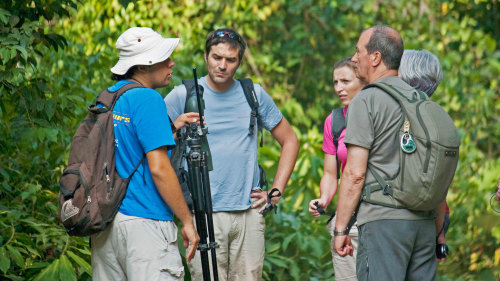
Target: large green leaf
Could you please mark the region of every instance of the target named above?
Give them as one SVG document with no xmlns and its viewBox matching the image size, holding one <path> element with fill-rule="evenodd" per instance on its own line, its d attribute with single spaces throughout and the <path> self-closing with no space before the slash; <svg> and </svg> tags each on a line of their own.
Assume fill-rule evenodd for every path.
<svg viewBox="0 0 500 281">
<path fill-rule="evenodd" d="M 70 281 L 77 280 L 77 277 L 73 267 L 66 255 L 62 255 L 60 259 L 59 269 L 59 280 L 64 281 Z"/>
<path fill-rule="evenodd" d="M 19 250 L 19 249 L 13 246 L 9 245 L 6 246 L 6 247 L 12 260 L 21 268 L 24 268 L 25 266 L 24 259 Z"/>
<path fill-rule="evenodd" d="M 5 247 L 0 247 L 0 270 L 4 273 L 6 273 L 10 266 L 10 259 L 8 255 L 7 254 L 7 250 L 6 252 Z"/>
<path fill-rule="evenodd" d="M 60 260 L 56 259 L 48 266 L 37 275 L 35 277 L 32 281 L 40 281 L 51 280 L 58 281 L 60 280 L 59 275 Z"/>
<path fill-rule="evenodd" d="M 74 253 L 70 251 L 69 250 L 66 254 L 81 268 L 82 268 L 84 272 L 88 274 L 90 277 L 92 274 L 92 269 L 90 264 L 85 260 Z"/>
</svg>

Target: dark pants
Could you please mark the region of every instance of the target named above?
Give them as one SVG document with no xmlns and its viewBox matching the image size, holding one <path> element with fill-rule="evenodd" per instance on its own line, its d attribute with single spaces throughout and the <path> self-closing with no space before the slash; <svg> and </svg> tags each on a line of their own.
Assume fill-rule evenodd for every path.
<svg viewBox="0 0 500 281">
<path fill-rule="evenodd" d="M 381 281 L 427 281 L 436 280 L 436 272 L 437 262 L 435 254 L 436 234 L 434 220 L 380 220 L 367 223 L 359 226 L 359 245 L 356 264 L 358 280 Z"/>
</svg>

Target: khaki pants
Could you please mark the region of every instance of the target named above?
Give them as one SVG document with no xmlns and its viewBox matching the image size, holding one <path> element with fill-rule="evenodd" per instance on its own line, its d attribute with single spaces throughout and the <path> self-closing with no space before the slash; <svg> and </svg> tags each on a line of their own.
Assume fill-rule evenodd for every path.
<svg viewBox="0 0 500 281">
<path fill-rule="evenodd" d="M 94 281 L 123 280 L 139 281 L 148 280 L 183 280 L 184 270 L 180 254 L 177 245 L 177 228 L 173 221 L 160 221 L 124 215 L 118 212 L 111 225 L 104 231 L 91 236 L 91 259 Z"/>
<path fill-rule="evenodd" d="M 358 229 L 356 223 L 351 227 L 349 234 L 354 250 L 353 256 L 348 255 L 344 257 L 339 256 L 334 247 L 334 237 L 333 232 L 335 225 L 336 221 L 336 217 L 334 217 L 327 226 L 328 231 L 332 236 L 331 245 L 332 259 L 335 275 L 335 281 L 357 281 L 356 270 L 356 258 L 358 247 Z"/>
<path fill-rule="evenodd" d="M 258 209 L 249 208 L 248 210 L 242 211 L 219 212 L 213 213 L 214 229 L 216 241 L 220 247 L 216 249 L 218 275 L 219 281 L 234 280 L 247 281 L 262 280 L 262 272 L 265 249 L 265 220 L 263 216 L 258 213 Z M 199 250 L 195 257 L 188 265 L 193 281 L 203 281 L 203 275 Z M 211 255 L 209 251 L 208 257 L 210 264 L 210 270 L 212 270 L 211 259 Z M 210 273 L 211 278 L 214 276 Z"/>
</svg>

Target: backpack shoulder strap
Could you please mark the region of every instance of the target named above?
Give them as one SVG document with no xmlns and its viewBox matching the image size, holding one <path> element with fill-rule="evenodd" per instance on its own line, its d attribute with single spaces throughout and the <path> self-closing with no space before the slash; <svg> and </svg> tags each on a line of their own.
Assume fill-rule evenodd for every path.
<svg viewBox="0 0 500 281">
<path fill-rule="evenodd" d="M 345 118 L 343 114 L 343 107 L 339 108 L 333 109 L 331 115 L 332 115 L 331 122 L 331 132 L 333 137 L 333 141 L 336 148 L 338 147 L 338 140 L 342 132 L 346 127 L 345 121 L 346 122 Z"/>
<path fill-rule="evenodd" d="M 333 109 L 331 115 L 332 115 L 331 120 L 331 133 L 333 138 L 333 142 L 338 152 L 338 141 L 340 136 L 342 132 L 346 127 L 345 121 L 346 122 L 345 118 L 343 114 L 343 107 L 339 108 Z M 337 179 L 340 179 L 340 174 L 341 168 L 340 170 L 341 163 L 338 157 L 336 157 L 337 159 Z"/>
<path fill-rule="evenodd" d="M 384 82 L 376 82 L 367 85 L 363 89 L 371 88 L 374 87 L 378 88 L 382 90 L 391 96 L 401 104 L 404 101 L 411 103 L 413 103 L 422 100 L 428 100 L 428 98 L 426 94 L 421 91 L 414 89 L 414 91 L 416 94 L 416 98 L 414 99 L 409 98 L 396 88 L 394 86 Z"/>
<path fill-rule="evenodd" d="M 252 109 L 256 109 L 260 106 L 259 105 L 255 92 L 253 82 L 250 78 L 241 78 L 237 80 L 241 83 L 243 89 L 248 103 Z"/>
<path fill-rule="evenodd" d="M 255 126 L 257 123 L 257 128 L 261 134 L 261 139 L 259 145 L 261 148 L 263 145 L 263 129 L 262 120 L 260 115 L 258 111 L 259 103 L 256 95 L 254 86 L 253 81 L 249 78 L 241 78 L 237 80 L 241 83 L 241 84 L 246 99 L 251 109 L 250 123 L 249 127 L 249 131 L 248 135 L 253 135 L 255 130 Z M 269 189 L 268 188 L 267 176 L 263 168 L 259 163 L 258 167 L 260 172 L 259 183 L 260 188 L 265 190 Z"/>
<path fill-rule="evenodd" d="M 413 103 L 419 100 L 417 99 L 410 99 L 405 95 L 398 90 L 393 86 L 384 82 L 376 82 L 367 85 L 362 89 L 373 88 L 378 88 L 386 93 L 394 99 L 399 105 L 402 111 L 402 115 L 401 124 L 403 124 L 403 121 L 407 119 L 407 114 L 405 106 L 406 103 Z"/>
<path fill-rule="evenodd" d="M 251 109 L 251 115 L 249 129 L 249 135 L 253 135 L 255 130 L 256 124 L 259 131 L 260 131 L 262 137 L 262 120 L 259 114 L 258 110 L 259 104 L 255 91 L 254 87 L 253 82 L 250 78 L 241 78 L 237 80 L 241 82 L 241 84 L 247 101 Z M 263 140 L 261 136 L 260 146 L 262 147 L 263 143 Z"/>
<path fill-rule="evenodd" d="M 100 92 L 96 99 L 95 104 L 88 107 L 88 110 L 95 113 L 103 113 L 113 109 L 114 106 L 119 97 L 128 90 L 135 88 L 144 87 L 138 83 L 132 82 L 134 83 L 128 83 L 121 87 L 117 90 L 113 92 L 109 92 L 107 88 Z"/>
</svg>

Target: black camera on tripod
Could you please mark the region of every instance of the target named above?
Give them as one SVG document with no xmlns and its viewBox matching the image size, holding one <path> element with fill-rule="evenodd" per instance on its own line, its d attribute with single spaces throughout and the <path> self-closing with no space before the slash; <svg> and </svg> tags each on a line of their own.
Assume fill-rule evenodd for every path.
<svg viewBox="0 0 500 281">
<path fill-rule="evenodd" d="M 176 161 L 178 168 L 177 176 L 181 175 L 180 183 L 182 179 L 188 190 L 183 192 L 189 207 L 194 213 L 198 233 L 200 240 L 198 247 L 200 254 L 204 281 L 210 281 L 210 271 L 208 255 L 211 251 L 213 280 L 218 281 L 218 275 L 216 253 L 215 251 L 218 246 L 215 239 L 212 214 L 213 212 L 209 176 L 209 171 L 213 169 L 212 160 L 207 138 L 208 130 L 203 124 L 204 108 L 204 103 L 202 97 L 203 91 L 203 87 L 199 86 L 197 81 L 196 68 L 193 68 L 194 82 L 194 88 L 187 92 L 185 108 L 184 112 L 199 112 L 199 124 L 192 123 L 178 131 L 178 147 Z M 186 159 L 187 165 L 187 172 L 184 167 L 183 159 Z"/>
</svg>

